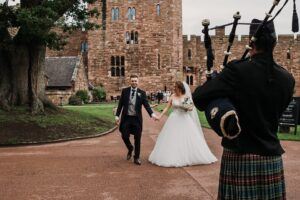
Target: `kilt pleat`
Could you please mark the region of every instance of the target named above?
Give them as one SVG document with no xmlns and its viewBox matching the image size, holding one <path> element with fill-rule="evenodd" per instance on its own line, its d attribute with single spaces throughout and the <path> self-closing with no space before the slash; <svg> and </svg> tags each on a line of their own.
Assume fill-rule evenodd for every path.
<svg viewBox="0 0 300 200">
<path fill-rule="evenodd" d="M 220 200 L 284 200 L 286 199 L 284 175 L 283 164 L 281 156 L 263 156 L 251 154 L 243 154 L 224 149 L 221 164 L 218 198 Z"/>
</svg>

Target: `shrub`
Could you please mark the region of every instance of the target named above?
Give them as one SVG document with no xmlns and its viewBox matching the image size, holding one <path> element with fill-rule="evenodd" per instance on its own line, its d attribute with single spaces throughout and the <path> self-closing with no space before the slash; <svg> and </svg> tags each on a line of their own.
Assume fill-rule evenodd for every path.
<svg viewBox="0 0 300 200">
<path fill-rule="evenodd" d="M 93 95 L 93 100 L 97 102 L 102 101 L 104 101 L 106 98 L 106 92 L 104 88 L 102 87 L 98 87 L 94 88 L 92 93 Z"/>
<path fill-rule="evenodd" d="M 84 103 L 88 103 L 89 99 L 88 91 L 84 90 L 79 90 L 76 92 L 76 96 L 80 98 Z"/>
<path fill-rule="evenodd" d="M 69 99 L 69 104 L 72 105 L 82 105 L 83 103 L 81 102 L 83 102 L 81 98 L 75 95 L 72 95 Z"/>
</svg>

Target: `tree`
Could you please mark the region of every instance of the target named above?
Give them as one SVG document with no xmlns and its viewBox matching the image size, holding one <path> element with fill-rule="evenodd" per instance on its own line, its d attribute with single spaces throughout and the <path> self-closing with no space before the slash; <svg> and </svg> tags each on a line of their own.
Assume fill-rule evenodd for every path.
<svg viewBox="0 0 300 200">
<path fill-rule="evenodd" d="M 53 49 L 60 50 L 66 44 L 65 39 L 66 32 L 70 32 L 77 29 L 82 29 L 89 30 L 99 28 L 99 25 L 88 22 L 88 17 L 98 17 L 99 13 L 96 9 L 88 10 L 86 4 L 95 2 L 97 0 L 20 0 L 20 4 L 14 6 L 10 6 L 6 3 L 0 4 L 0 108 L 6 110 L 10 110 L 12 106 L 27 105 L 32 113 L 39 113 L 44 111 L 44 106 L 50 103 L 45 94 L 45 81 L 44 66 L 46 47 Z M 13 38 L 9 33 L 18 30 L 17 34 Z"/>
</svg>

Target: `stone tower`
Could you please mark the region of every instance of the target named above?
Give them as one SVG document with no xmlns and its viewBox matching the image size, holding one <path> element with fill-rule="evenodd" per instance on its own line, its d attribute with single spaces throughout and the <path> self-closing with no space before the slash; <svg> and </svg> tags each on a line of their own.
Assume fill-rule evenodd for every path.
<svg viewBox="0 0 300 200">
<path fill-rule="evenodd" d="M 157 90 L 172 89 L 178 72 L 182 72 L 182 65 L 183 61 L 182 54 L 183 49 L 182 30 L 182 0 L 99 0 L 97 2 L 89 6 L 90 10 L 96 7 L 101 13 L 98 19 L 95 18 L 91 20 L 101 25 L 100 29 L 93 31 L 88 31 L 87 37 L 89 46 L 88 57 L 88 77 L 90 82 L 95 86 L 102 84 L 105 88 L 109 95 L 119 95 L 121 89 L 129 85 L 129 78 L 131 74 L 137 74 L 140 78 L 140 87 L 149 92 L 153 92 Z"/>
</svg>

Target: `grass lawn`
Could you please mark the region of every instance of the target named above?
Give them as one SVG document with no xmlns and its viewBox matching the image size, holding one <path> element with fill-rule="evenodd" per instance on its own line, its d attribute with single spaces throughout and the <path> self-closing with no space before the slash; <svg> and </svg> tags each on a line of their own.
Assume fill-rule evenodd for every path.
<svg viewBox="0 0 300 200">
<path fill-rule="evenodd" d="M 294 135 L 294 131 L 292 128 L 290 133 L 278 133 L 278 136 L 280 140 L 287 140 L 296 141 L 300 141 L 300 126 L 298 126 L 296 135 Z M 202 112 L 198 111 L 199 120 L 200 120 L 202 127 L 209 128 L 211 128 L 210 127 L 206 119 L 204 112 Z M 166 105 L 164 104 L 159 104 L 155 109 L 160 112 L 160 111 L 164 109 Z M 171 112 L 171 111 L 170 109 L 167 114 L 168 116 Z"/>
<path fill-rule="evenodd" d="M 46 110 L 45 115 L 30 115 L 23 107 L 19 107 L 10 112 L 5 112 L 0 110 L 0 144 L 13 144 L 24 143 L 33 141 L 40 142 L 78 137 L 90 136 L 104 132 L 114 127 L 114 118 L 112 110 L 115 106 L 115 104 L 98 104 L 100 105 L 84 106 L 66 106 L 57 111 Z"/>
</svg>

